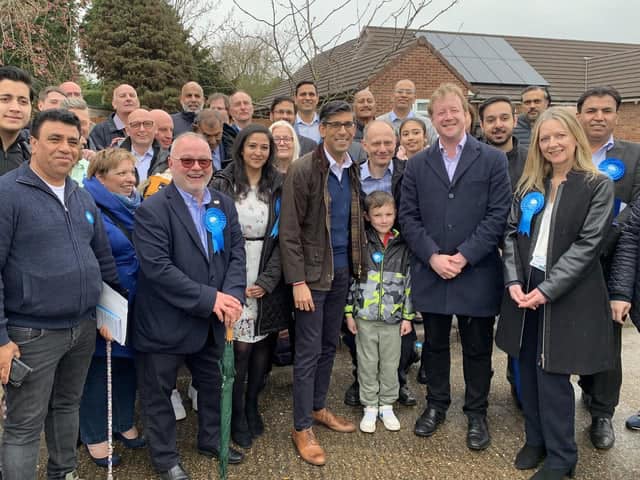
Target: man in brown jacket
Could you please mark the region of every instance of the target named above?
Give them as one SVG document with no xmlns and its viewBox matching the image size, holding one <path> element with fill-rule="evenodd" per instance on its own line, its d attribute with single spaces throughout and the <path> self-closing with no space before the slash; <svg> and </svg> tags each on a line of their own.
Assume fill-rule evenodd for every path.
<svg viewBox="0 0 640 480">
<path fill-rule="evenodd" d="M 293 391 L 294 395 L 294 428 L 292 436 L 300 457 L 313 465 L 324 465 L 326 460 L 324 451 L 317 441 L 311 427 L 314 420 L 335 431 L 344 432 L 355 432 L 355 424 L 330 412 L 325 405 L 351 274 L 358 278 L 362 272 L 364 233 L 360 193 L 359 165 L 353 161 L 348 153 L 356 129 L 351 106 L 344 101 L 332 101 L 320 110 L 320 132 L 323 142 L 313 151 L 293 163 L 285 180 L 282 198 L 280 241 L 285 279 L 293 288 L 296 317 L 295 351 Z"/>
</svg>

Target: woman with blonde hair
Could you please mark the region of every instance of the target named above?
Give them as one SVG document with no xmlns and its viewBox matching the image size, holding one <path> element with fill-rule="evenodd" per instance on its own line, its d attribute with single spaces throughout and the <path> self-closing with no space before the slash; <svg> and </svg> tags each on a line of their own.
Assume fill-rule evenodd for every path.
<svg viewBox="0 0 640 480">
<path fill-rule="evenodd" d="M 284 174 L 287 172 L 289 165 L 295 161 L 300 155 L 300 144 L 296 133 L 291 124 L 284 120 L 280 120 L 273 123 L 269 128 L 276 146 L 276 160 L 275 165 L 278 171 Z"/>
<path fill-rule="evenodd" d="M 564 109 L 555 107 L 542 112 L 533 130 L 531 145 L 523 174 L 517 186 L 505 235 L 503 258 L 506 290 L 496 337 L 497 345 L 519 361 L 526 441 L 514 461 L 516 469 L 533 469 L 545 463 L 530 479 L 560 479 L 573 476 L 578 458 L 574 432 L 575 414 L 574 392 L 570 380 L 571 374 L 591 374 L 612 368 L 613 332 L 605 280 L 599 259 L 603 241 L 612 222 L 614 197 L 613 181 L 593 166 L 588 141 L 576 118 Z M 612 161 L 606 170 L 615 177 L 615 170 L 621 166 Z"/>
</svg>

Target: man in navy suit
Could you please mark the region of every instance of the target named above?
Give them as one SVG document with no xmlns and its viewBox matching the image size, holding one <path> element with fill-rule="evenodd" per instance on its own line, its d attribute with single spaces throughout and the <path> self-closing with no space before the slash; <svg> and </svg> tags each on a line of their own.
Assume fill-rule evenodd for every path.
<svg viewBox="0 0 640 480">
<path fill-rule="evenodd" d="M 153 466 L 159 471 L 161 479 L 174 480 L 190 479 L 179 463 L 176 442 L 176 422 L 170 399 L 179 368 L 186 362 L 198 387 L 198 450 L 202 455 L 217 456 L 219 451 L 220 395 L 220 376 L 218 363 L 224 346 L 225 327 L 231 327 L 240 316 L 245 298 L 246 272 L 244 242 L 233 201 L 219 192 L 206 189 L 212 175 L 211 151 L 205 139 L 194 133 L 185 133 L 174 141 L 169 159 L 169 166 L 173 179 L 171 184 L 147 200 L 136 212 L 136 222 L 133 238 L 140 264 L 132 334 L 133 345 L 138 353 L 137 362 L 141 409 Z M 230 449 L 230 463 L 237 463 L 243 459 L 239 452 Z"/>
<path fill-rule="evenodd" d="M 503 291 L 503 276 L 498 247 L 503 235 L 511 201 L 511 190 L 505 153 L 480 142 L 465 133 L 465 115 L 469 106 L 460 88 L 452 84 L 443 84 L 433 94 L 429 107 L 432 120 L 440 138 L 428 149 L 409 160 L 403 177 L 400 212 L 400 223 L 405 240 L 414 254 L 412 262 L 412 297 L 416 309 L 422 313 L 425 330 L 423 357 L 427 374 L 427 406 L 415 426 L 415 434 L 427 437 L 433 434 L 444 420 L 450 402 L 450 331 L 453 314 L 457 317 L 463 353 L 463 365 L 466 388 L 464 410 L 468 418 L 467 446 L 475 451 L 489 447 L 490 439 L 486 418 L 490 385 L 494 318 L 498 314 Z"/>
</svg>

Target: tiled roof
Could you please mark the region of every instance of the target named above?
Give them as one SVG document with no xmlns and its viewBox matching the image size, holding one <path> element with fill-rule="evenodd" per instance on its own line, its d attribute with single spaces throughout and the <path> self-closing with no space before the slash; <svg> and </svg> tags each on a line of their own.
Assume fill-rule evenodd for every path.
<svg viewBox="0 0 640 480">
<path fill-rule="evenodd" d="M 640 97 L 640 82 L 637 77 L 640 70 L 640 44 L 618 43 L 465 33 L 457 33 L 473 41 L 474 36 L 503 38 L 550 84 L 549 89 L 554 101 L 574 102 L 587 86 L 602 84 L 612 85 L 620 90 L 624 98 Z M 324 99 L 355 91 L 366 86 L 371 78 L 381 71 L 390 59 L 401 54 L 416 42 L 416 33 L 427 31 L 378 27 L 366 27 L 357 39 L 350 40 L 318 55 L 311 62 L 316 72 L 319 94 Z M 260 105 L 268 105 L 276 95 L 292 95 L 297 81 L 314 79 L 312 66 L 307 64 L 296 72 L 292 81 L 283 81 L 274 91 L 261 101 Z M 485 98 L 491 95 L 504 94 L 519 98 L 519 91 L 526 85 L 488 85 L 469 82 L 476 93 L 476 98 Z"/>
</svg>

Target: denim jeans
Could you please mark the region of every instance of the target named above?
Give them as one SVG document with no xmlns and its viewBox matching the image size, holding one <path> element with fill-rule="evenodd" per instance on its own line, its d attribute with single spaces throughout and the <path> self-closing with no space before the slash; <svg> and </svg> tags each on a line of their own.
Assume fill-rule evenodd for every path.
<svg viewBox="0 0 640 480">
<path fill-rule="evenodd" d="M 94 356 L 91 361 L 80 406 L 80 433 L 81 441 L 85 444 L 95 444 L 107 441 L 107 368 L 106 357 L 100 356 Z M 112 394 L 113 432 L 126 432 L 134 426 L 134 412 L 136 392 L 136 373 L 134 360 L 130 358 L 112 357 Z"/>
<path fill-rule="evenodd" d="M 47 479 L 61 479 L 76 468 L 76 443 L 79 424 L 79 405 L 88 368 L 95 347 L 96 321 L 89 318 L 71 329 L 49 330 L 7 326 L 9 337 L 19 346 L 22 361 L 34 369 L 19 388 L 7 385 L 7 414 L 2 445 L 3 480 L 31 480 L 36 478 L 40 438 L 43 425 L 48 452 Z"/>
</svg>

